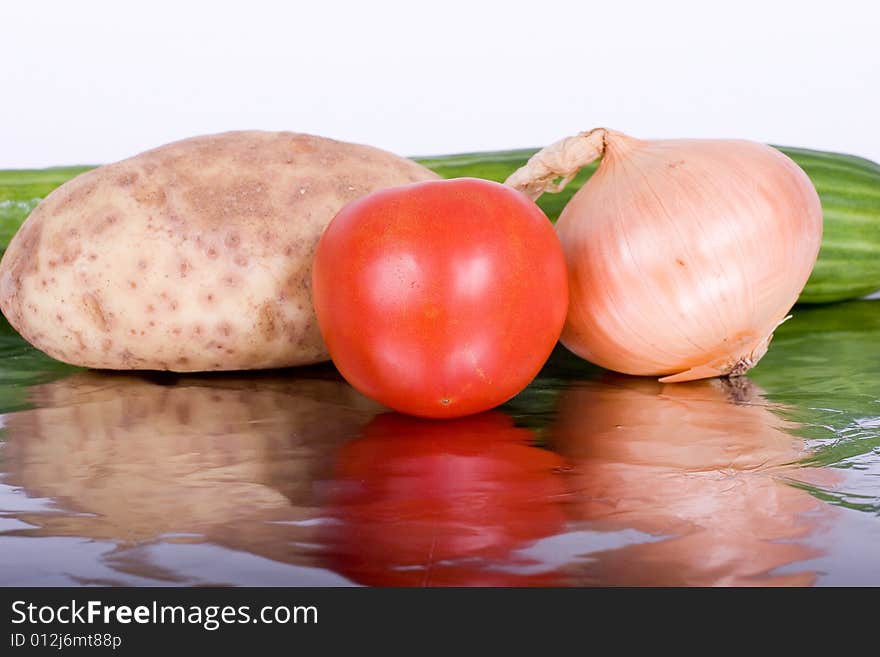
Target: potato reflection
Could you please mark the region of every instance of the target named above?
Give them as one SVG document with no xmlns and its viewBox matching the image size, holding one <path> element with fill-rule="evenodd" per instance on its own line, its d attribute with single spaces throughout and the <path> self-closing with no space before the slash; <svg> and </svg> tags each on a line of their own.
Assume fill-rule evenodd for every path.
<svg viewBox="0 0 880 657">
<path fill-rule="evenodd" d="M 336 478 L 330 493 L 329 514 L 338 521 L 328 526 L 324 539 L 331 568 L 363 584 L 393 586 L 489 586 L 551 584 L 554 575 L 532 572 L 528 559 L 516 557 L 515 551 L 559 531 L 566 520 L 558 499 L 565 491 L 557 469 L 564 463 L 555 453 L 532 446 L 533 432 L 514 426 L 512 419 L 497 411 L 455 420 L 429 421 L 393 414 L 378 415 L 364 430 L 360 437 L 342 446 L 338 452 Z"/>
<path fill-rule="evenodd" d="M 135 376 L 88 372 L 32 389 L 31 397 L 37 408 L 7 415 L 6 483 L 23 487 L 29 496 L 54 498 L 61 508 L 75 513 L 43 514 L 21 518 L 39 528 L 20 533 L 41 536 L 77 536 L 110 540 L 125 544 L 153 541 L 170 534 L 198 534 L 186 540 L 206 540 L 282 561 L 309 560 L 290 546 L 297 541 L 309 541 L 314 529 L 287 522 L 310 518 L 316 509 L 315 482 L 323 478 L 333 449 L 357 432 L 380 407 L 359 395 L 340 379 L 284 376 L 182 377 L 171 383 Z"/>
<path fill-rule="evenodd" d="M 761 391 L 746 378 L 664 385 L 652 380 L 610 375 L 602 380 L 575 385 L 562 394 L 551 443 L 572 465 L 570 505 L 571 518 L 597 530 L 634 529 L 664 538 L 592 554 L 567 568 L 576 584 L 667 585 L 808 585 L 814 580 L 814 573 L 772 574 L 773 570 L 811 557 L 810 550 L 796 541 L 816 528 L 818 500 L 782 480 L 806 474 L 795 463 L 804 456 L 804 441 L 789 433 L 793 425 L 781 419 L 761 395 Z"/>
</svg>

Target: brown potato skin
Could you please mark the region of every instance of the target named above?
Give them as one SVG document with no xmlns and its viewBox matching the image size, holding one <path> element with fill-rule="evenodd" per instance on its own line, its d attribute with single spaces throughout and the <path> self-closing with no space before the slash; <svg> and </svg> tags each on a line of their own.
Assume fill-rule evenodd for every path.
<svg viewBox="0 0 880 657">
<path fill-rule="evenodd" d="M 190 371 L 260 369 L 310 364 L 328 359 L 311 304 L 310 278 L 313 253 L 323 229 L 346 203 L 381 188 L 439 177 L 411 160 L 371 147 L 291 132 L 238 131 L 185 139 L 85 173 L 56 189 L 37 207 L 12 240 L 0 264 L 0 308 L 13 327 L 34 346 L 60 361 L 91 368 Z"/>
</svg>

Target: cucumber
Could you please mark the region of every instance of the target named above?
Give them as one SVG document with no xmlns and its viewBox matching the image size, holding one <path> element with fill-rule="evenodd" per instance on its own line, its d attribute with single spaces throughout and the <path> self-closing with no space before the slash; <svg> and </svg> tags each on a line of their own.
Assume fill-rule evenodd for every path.
<svg viewBox="0 0 880 657">
<path fill-rule="evenodd" d="M 54 189 L 75 176 L 94 167 L 88 166 L 72 166 L 46 169 L 22 170 L 0 170 L 0 253 L 2 253 L 23 221 L 43 198 Z"/>
<path fill-rule="evenodd" d="M 526 162 L 538 149 L 523 149 L 507 151 L 472 153 L 413 159 L 446 178 L 465 177 L 477 177 L 502 182 L 512 173 Z M 554 223 L 558 218 L 567 203 L 574 194 L 589 178 L 596 169 L 598 161 L 583 168 L 561 193 L 553 194 L 543 194 L 536 202 Z"/>
<path fill-rule="evenodd" d="M 821 199 L 823 211 L 823 237 L 818 259 L 810 278 L 799 298 L 800 303 L 821 303 L 861 297 L 880 289 L 880 165 L 870 160 L 849 155 L 794 148 L 779 149 L 793 159 L 810 177 Z"/>
<path fill-rule="evenodd" d="M 880 165 L 867 159 L 845 154 L 777 146 L 810 176 L 822 201 L 824 220 L 823 240 L 816 266 L 799 299 L 799 303 L 824 303 L 860 297 L 880 289 Z M 36 170 L 0 171 L 0 249 L 4 249 L 20 224 L 43 197 L 65 181 L 93 167 L 81 166 Z M 537 149 L 513 150 L 413 158 L 445 178 L 476 177 L 503 182 L 511 173 L 524 164 Z M 586 167 L 560 194 L 543 194 L 537 203 L 554 222 L 571 197 L 596 170 L 595 164 Z"/>
<path fill-rule="evenodd" d="M 797 148 L 775 146 L 793 160 L 808 174 L 815 186 L 822 202 L 824 223 L 822 243 L 817 263 L 799 299 L 799 303 L 824 303 L 861 297 L 880 289 L 880 165 L 870 160 L 850 155 Z M 526 161 L 537 149 L 525 149 L 510 151 L 475 153 L 415 159 L 446 178 L 470 176 L 502 181 Z M 556 220 L 570 198 L 595 171 L 595 163 L 583 170 L 560 194 L 543 194 L 537 202 L 552 221 Z"/>
</svg>

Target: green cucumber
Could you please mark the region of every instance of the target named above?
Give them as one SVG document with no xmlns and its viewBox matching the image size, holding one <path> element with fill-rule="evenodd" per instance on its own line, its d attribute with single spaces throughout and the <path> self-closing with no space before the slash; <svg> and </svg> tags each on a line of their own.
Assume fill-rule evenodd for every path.
<svg viewBox="0 0 880 657">
<path fill-rule="evenodd" d="M 804 169 L 814 183 L 822 202 L 824 219 L 824 234 L 817 264 L 799 299 L 800 303 L 824 303 L 860 297 L 880 289 L 880 165 L 864 158 L 844 154 L 787 147 L 776 147 Z M 92 167 L 81 166 L 36 170 L 0 171 L 0 249 L 4 249 L 17 229 L 39 200 L 65 181 Z M 538 149 L 521 149 L 413 158 L 446 178 L 476 177 L 502 182 Z M 587 167 L 559 194 L 544 194 L 537 202 L 552 221 L 556 220 L 568 201 L 596 169 L 594 164 Z"/>
<path fill-rule="evenodd" d="M 810 177 L 821 199 L 824 219 L 823 239 L 817 263 L 798 301 L 802 303 L 824 303 L 861 297 L 880 289 L 880 165 L 870 160 L 845 154 L 777 146 L 779 150 L 795 161 Z M 503 181 L 532 155 L 536 149 L 464 154 L 415 159 L 446 178 L 471 176 Z M 537 202 L 552 221 L 556 220 L 568 201 L 596 169 L 595 163 L 585 168 L 560 194 L 543 194 Z"/>
<path fill-rule="evenodd" d="M 822 201 L 823 215 L 823 238 L 818 259 L 811 276 L 799 298 L 801 303 L 822 303 L 860 297 L 880 289 L 880 165 L 870 160 L 849 155 L 793 148 L 779 149 L 793 159 L 810 177 Z"/>
<path fill-rule="evenodd" d="M 4 170 L 0 171 L 0 253 L 4 251 L 15 233 L 28 215 L 46 195 L 57 187 L 79 174 L 92 168 L 91 166 L 73 166 L 44 169 Z"/>
</svg>

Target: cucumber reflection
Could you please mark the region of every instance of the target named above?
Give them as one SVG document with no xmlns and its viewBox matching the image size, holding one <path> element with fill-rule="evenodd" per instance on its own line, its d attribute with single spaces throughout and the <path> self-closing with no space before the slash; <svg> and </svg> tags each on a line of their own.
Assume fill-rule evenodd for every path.
<svg viewBox="0 0 880 657">
<path fill-rule="evenodd" d="M 806 585 L 814 582 L 815 575 L 789 566 L 814 555 L 799 539 L 816 530 L 821 502 L 784 480 L 809 474 L 796 464 L 805 456 L 803 440 L 789 433 L 794 426 L 780 418 L 763 398 L 760 390 L 746 378 L 663 385 L 653 380 L 608 375 L 601 380 L 576 384 L 561 394 L 551 445 L 571 462 L 569 516 L 582 527 L 603 531 L 634 529 L 661 539 L 593 553 L 568 565 L 566 569 L 574 584 L 637 585 Z M 786 565 L 785 575 L 772 572 Z"/>
<path fill-rule="evenodd" d="M 229 376 L 181 377 L 167 385 L 142 377 L 90 372 L 32 388 L 30 398 L 37 408 L 5 415 L 7 438 L 3 468 L 8 472 L 5 483 L 22 487 L 30 497 L 52 498 L 62 511 L 18 516 L 37 528 L 16 532 L 25 536 L 73 536 L 112 541 L 125 548 L 156 541 L 210 542 L 285 562 L 311 563 L 313 553 L 294 544 L 313 542 L 314 526 L 296 521 L 313 519 L 317 512 L 316 482 L 326 477 L 333 449 L 352 435 L 380 409 L 338 378 L 294 378 L 290 376 Z M 150 566 L 119 557 L 130 573 Z"/>
<path fill-rule="evenodd" d="M 497 411 L 446 421 L 421 420 L 396 414 L 381 414 L 369 424 L 358 438 L 342 446 L 337 453 L 336 478 L 330 493 L 328 511 L 338 522 L 328 525 L 323 538 L 328 554 L 328 565 L 344 575 L 364 584 L 394 586 L 481 586 L 540 585 L 558 583 L 553 573 L 535 572 L 533 561 L 517 555 L 517 550 L 562 530 L 565 519 L 559 500 L 565 488 L 558 471 L 563 462 L 555 453 L 532 446 L 534 435 L 531 430 L 515 427 L 511 418 Z"/>
</svg>

